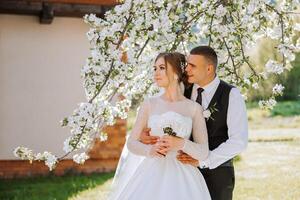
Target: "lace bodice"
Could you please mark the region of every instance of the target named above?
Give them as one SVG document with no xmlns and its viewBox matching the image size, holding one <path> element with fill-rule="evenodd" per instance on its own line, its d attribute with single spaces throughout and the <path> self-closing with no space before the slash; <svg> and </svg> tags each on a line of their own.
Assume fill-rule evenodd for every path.
<svg viewBox="0 0 300 200">
<path fill-rule="evenodd" d="M 176 134 L 177 132 L 177 136 L 184 138 L 189 138 L 192 132 L 192 119 L 193 118 L 184 116 L 176 112 L 172 111 L 169 111 L 162 114 L 154 114 L 149 117 L 148 123 L 148 127 L 151 128 L 151 135 L 158 136 L 162 136 L 164 135 L 163 128 L 167 127 L 171 127 Z"/>
<path fill-rule="evenodd" d="M 198 160 L 201 160 L 207 157 L 208 153 L 208 146 L 207 133 L 205 121 L 202 113 L 203 109 L 199 104 L 188 99 L 172 102 L 166 101 L 159 96 L 147 99 L 142 104 L 138 113 L 136 121 L 127 143 L 128 149 L 132 152 L 138 155 L 148 156 L 152 145 L 147 145 L 140 142 L 139 138 L 144 128 L 151 128 L 150 135 L 163 136 L 163 128 L 169 126 L 176 132 L 177 136 L 184 138 L 185 140 L 184 146 L 182 150 Z M 194 142 L 189 140 L 192 133 Z"/>
</svg>

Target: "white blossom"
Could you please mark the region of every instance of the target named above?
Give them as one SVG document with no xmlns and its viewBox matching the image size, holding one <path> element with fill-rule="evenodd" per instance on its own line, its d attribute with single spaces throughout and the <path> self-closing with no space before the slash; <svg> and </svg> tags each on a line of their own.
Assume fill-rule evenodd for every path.
<svg viewBox="0 0 300 200">
<path fill-rule="evenodd" d="M 218 6 L 216 10 L 216 15 L 219 17 L 223 17 L 226 13 L 227 12 L 226 8 L 224 8 L 222 4 Z"/>
<path fill-rule="evenodd" d="M 267 28 L 267 36 L 268 36 L 273 39 L 277 39 L 281 38 L 282 34 L 282 31 L 280 26 L 279 25 L 273 28 Z"/>
<path fill-rule="evenodd" d="M 97 18 L 95 14 L 89 14 L 91 15 L 87 15 L 89 21 L 91 21 L 91 22 L 96 20 Z"/>
<path fill-rule="evenodd" d="M 299 52 L 300 50 L 300 38 L 299 38 L 296 43 L 295 50 L 297 52 Z"/>
<path fill-rule="evenodd" d="M 273 90 L 273 94 L 278 95 L 282 95 L 283 94 L 284 86 L 281 85 L 281 84 L 277 84 L 273 87 L 272 92 Z"/>
<path fill-rule="evenodd" d="M 70 144 L 71 137 L 68 137 L 64 142 L 64 147 L 63 148 L 64 152 L 68 153 L 72 151 L 73 149 L 73 148 Z"/>
<path fill-rule="evenodd" d="M 101 140 L 102 142 L 107 140 L 108 138 L 108 134 L 104 132 L 101 132 L 99 138 L 100 138 L 100 142 Z"/>
<path fill-rule="evenodd" d="M 254 1 L 250 1 L 250 3 L 247 7 L 247 12 L 250 16 L 251 15 L 256 11 L 254 10 L 258 7 L 257 6 Z"/>
<path fill-rule="evenodd" d="M 79 164 L 84 164 L 84 163 L 89 157 L 85 152 L 80 154 L 75 154 L 73 157 L 73 161 Z"/>
<path fill-rule="evenodd" d="M 252 86 L 254 89 L 259 89 L 259 86 L 257 82 L 255 83 L 253 83 Z"/>
<path fill-rule="evenodd" d="M 290 46 L 280 44 L 279 46 L 278 44 L 278 49 L 281 54 L 283 54 L 288 61 L 294 61 L 295 59 L 295 53 L 294 55 L 293 51 L 295 48 L 296 47 L 292 45 Z"/>
<path fill-rule="evenodd" d="M 50 171 L 52 171 L 55 167 L 57 163 L 58 159 L 57 161 L 57 157 L 49 152 L 45 151 L 43 154 L 43 155 L 45 159 L 45 163 L 49 168 Z"/>
<path fill-rule="evenodd" d="M 250 85 L 251 83 L 249 79 L 247 78 L 245 78 L 244 81 L 247 85 Z"/>
<path fill-rule="evenodd" d="M 269 100 L 263 100 L 259 101 L 259 104 L 260 108 L 267 109 L 273 109 L 277 102 L 274 98 L 270 98 Z"/>
<path fill-rule="evenodd" d="M 300 31 L 300 23 L 296 23 L 294 26 L 294 30 L 299 31 Z"/>
<path fill-rule="evenodd" d="M 269 60 L 266 64 L 265 67 L 266 67 L 266 71 L 269 73 L 281 74 L 284 71 L 283 66 L 284 65 L 280 64 L 273 60 Z"/>
<path fill-rule="evenodd" d="M 35 156 L 35 160 L 44 160 L 45 159 L 43 154 L 41 153 L 37 153 Z"/>
<path fill-rule="evenodd" d="M 21 158 L 22 160 L 26 159 L 31 161 L 35 158 L 34 157 L 33 151 L 28 148 L 24 147 L 18 147 L 14 149 L 14 155 L 17 157 Z"/>
</svg>

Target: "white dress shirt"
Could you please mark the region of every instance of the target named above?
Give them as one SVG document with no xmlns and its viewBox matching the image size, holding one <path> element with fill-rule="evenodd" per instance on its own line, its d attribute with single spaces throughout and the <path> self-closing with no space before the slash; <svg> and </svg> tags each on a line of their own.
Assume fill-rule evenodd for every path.
<svg viewBox="0 0 300 200">
<path fill-rule="evenodd" d="M 232 88 L 229 95 L 229 101 L 227 117 L 228 135 L 229 138 L 215 149 L 209 152 L 209 157 L 205 160 L 199 161 L 200 168 L 206 168 L 213 169 L 217 167 L 227 161 L 231 159 L 243 151 L 247 147 L 248 141 L 248 127 L 246 107 L 245 102 L 240 92 L 237 88 Z M 202 93 L 202 106 L 204 110 L 206 110 L 216 91 L 221 80 L 217 77 L 210 83 L 203 87 L 204 91 Z M 194 83 L 191 99 L 195 101 L 198 95 L 197 90 L 200 86 Z"/>
</svg>

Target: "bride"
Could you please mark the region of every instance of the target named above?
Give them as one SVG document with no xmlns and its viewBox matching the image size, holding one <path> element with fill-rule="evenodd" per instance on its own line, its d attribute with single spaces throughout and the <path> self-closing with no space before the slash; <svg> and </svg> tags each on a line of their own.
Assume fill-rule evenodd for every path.
<svg viewBox="0 0 300 200">
<path fill-rule="evenodd" d="M 209 192 L 204 179 L 198 168 L 191 165 L 183 164 L 176 159 L 177 151 L 181 150 L 199 160 L 204 160 L 208 155 L 209 150 L 208 145 L 207 132 L 202 108 L 199 104 L 184 97 L 180 88 L 180 84 L 184 81 L 184 67 L 186 62 L 184 55 L 177 53 L 162 53 L 157 56 L 153 69 L 154 71 L 154 80 L 158 86 L 164 88 L 164 92 L 161 96 L 149 98 L 143 102 L 139 110 L 135 124 L 126 144 L 129 152 L 135 154 L 124 162 L 122 156 L 120 162 L 122 166 L 119 164 L 113 186 L 112 192 L 109 199 L 114 200 L 167 200 L 165 199 L 180 200 L 186 199 L 193 200 L 205 200 L 210 199 Z M 159 141 L 154 145 L 147 145 L 140 142 L 139 137 L 144 128 L 151 128 L 151 135 L 160 137 Z M 192 135 L 194 142 L 188 140 Z M 170 135 L 165 133 L 169 131 Z"/>
</svg>

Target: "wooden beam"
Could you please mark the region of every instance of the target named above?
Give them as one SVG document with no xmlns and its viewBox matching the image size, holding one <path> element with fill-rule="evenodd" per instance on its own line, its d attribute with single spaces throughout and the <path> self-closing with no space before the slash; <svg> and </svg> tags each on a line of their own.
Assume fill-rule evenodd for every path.
<svg viewBox="0 0 300 200">
<path fill-rule="evenodd" d="M 40 23 L 43 24 L 51 24 L 53 20 L 54 16 L 54 13 L 53 4 L 47 3 L 43 3 L 42 6 L 42 10 L 40 16 Z"/>
<path fill-rule="evenodd" d="M 50 0 L 45 1 L 39 0 L 0 0 L 0 13 L 8 14 L 35 15 L 40 17 L 40 22 L 44 24 L 50 24 L 55 16 L 78 17 L 82 17 L 86 14 L 93 13 L 100 17 L 104 17 L 105 12 L 113 7 L 113 5 L 100 5 L 100 0 L 98 2 L 99 4 L 80 4 L 74 3 L 75 1 L 79 2 L 79 0 Z M 81 2 L 87 2 L 87 0 L 81 0 Z M 102 3 L 108 3 L 108 1 L 102 1 Z M 62 3 L 57 2 L 59 1 Z"/>
<path fill-rule="evenodd" d="M 28 0 L 26 1 L 37 2 L 41 2 L 54 3 L 58 3 L 75 4 L 84 4 L 101 5 L 115 5 L 119 4 L 119 0 Z"/>
</svg>

